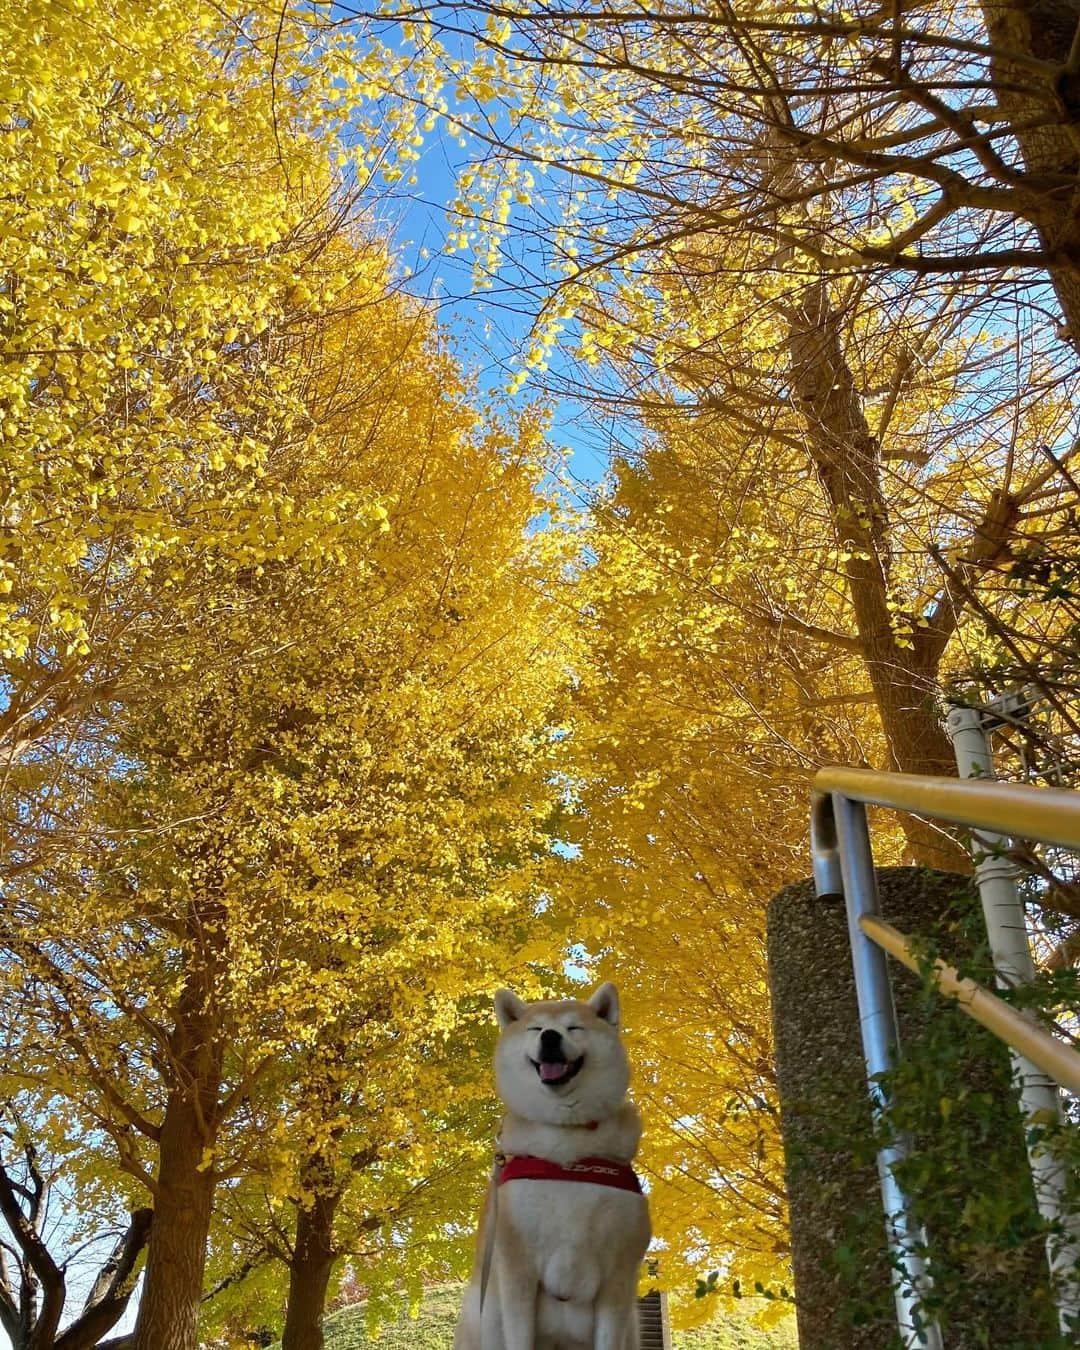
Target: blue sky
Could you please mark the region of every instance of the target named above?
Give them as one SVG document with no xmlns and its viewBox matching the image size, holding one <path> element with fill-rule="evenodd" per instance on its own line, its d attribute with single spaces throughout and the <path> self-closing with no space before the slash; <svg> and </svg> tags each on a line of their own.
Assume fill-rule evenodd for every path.
<svg viewBox="0 0 1080 1350">
<path fill-rule="evenodd" d="M 515 256 L 505 253 L 505 268 L 490 290 L 476 290 L 473 284 L 471 255 L 466 252 L 447 252 L 448 212 L 459 170 L 471 159 L 471 147 L 461 148 L 440 119 L 436 129 L 428 133 L 416 169 L 417 184 L 409 188 L 401 184 L 381 199 L 377 215 L 397 255 L 400 272 L 411 271 L 408 288 L 431 303 L 441 326 L 451 337 L 464 367 L 476 378 L 481 394 L 501 395 L 519 367 L 517 359 L 525 347 L 541 292 L 527 280 L 543 274 L 546 266 L 536 243 L 529 244 L 538 221 L 527 209 L 517 208 L 510 237 Z M 586 404 L 572 396 L 557 396 L 549 389 L 553 417 L 550 440 L 565 453 L 570 474 L 585 486 L 597 482 L 608 466 L 608 437 L 591 419 Z M 573 376 L 572 358 L 564 350 L 553 353 L 547 381 L 554 389 Z M 510 401 L 519 405 L 546 393 L 532 376 L 520 395 Z"/>
</svg>

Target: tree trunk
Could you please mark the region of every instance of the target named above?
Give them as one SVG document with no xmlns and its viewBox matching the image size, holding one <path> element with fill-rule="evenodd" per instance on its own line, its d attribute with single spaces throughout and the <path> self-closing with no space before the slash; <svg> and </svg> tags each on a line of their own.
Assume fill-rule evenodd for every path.
<svg viewBox="0 0 1080 1350">
<path fill-rule="evenodd" d="M 1046 207 L 1038 230 L 1045 249 L 1067 255 L 1047 267 L 1073 344 L 1080 346 L 1080 71 L 1065 71 L 1080 20 L 1080 0 L 983 0 L 982 9 L 990 43 L 1002 53 L 1017 52 L 1058 68 L 1044 76 L 999 54 L 992 63 L 996 100 L 1018 129 L 1016 137 L 1028 176 L 1045 180 L 1045 186 L 1034 185 Z"/>
<path fill-rule="evenodd" d="M 880 449 L 866 419 L 860 394 L 843 351 L 839 320 L 831 306 L 824 280 L 806 288 L 802 302 L 788 312 L 793 393 L 804 417 L 815 466 L 829 505 L 837 540 L 847 559 L 843 565 L 860 645 L 894 769 L 920 774 L 955 775 L 955 760 L 937 708 L 937 659 L 930 665 L 920 659 L 913 639 L 900 639 L 889 604 L 890 553 L 888 508 L 881 484 Z M 946 870 L 970 871 L 970 862 L 965 851 L 939 827 L 905 815 L 903 826 L 913 860 Z"/>
<path fill-rule="evenodd" d="M 200 1168 L 204 1150 L 204 1133 L 193 1105 L 177 1092 L 167 1106 L 162 1130 L 157 1203 L 135 1335 L 135 1350 L 195 1350 L 214 1186 L 213 1174 L 209 1168 Z"/>
<path fill-rule="evenodd" d="M 14 1255 L 17 1247 L 19 1265 L 16 1278 L 18 1308 L 6 1277 L 3 1284 L 2 1322 L 17 1350 L 50 1350 L 67 1300 L 64 1269 L 56 1263 L 41 1235 L 40 1225 L 46 1213 L 45 1206 L 49 1183 L 36 1164 L 36 1150 L 29 1145 L 25 1149 L 26 1169 L 25 1183 L 13 1182 L 0 1162 L 0 1212 L 13 1244 L 6 1249 Z M 27 1203 L 27 1212 L 23 1212 L 22 1203 Z"/>
<path fill-rule="evenodd" d="M 178 1004 L 177 1017 L 170 1044 L 173 1078 L 162 1125 L 154 1215 L 145 1276 L 134 1337 L 134 1350 L 197 1350 L 197 1331 L 215 1179 L 207 1154 L 215 1142 L 218 1125 L 218 1094 L 221 1080 L 222 1046 L 208 1006 L 214 971 L 205 965 L 189 974 Z"/>
<path fill-rule="evenodd" d="M 866 655 L 866 665 L 875 694 L 879 714 L 893 760 L 892 768 L 908 773 L 956 777 L 956 762 L 950 739 L 939 721 L 935 683 L 887 654 Z M 967 874 L 971 869 L 971 860 L 965 849 L 939 825 L 904 815 L 902 824 L 913 861 L 935 868 Z"/>
<path fill-rule="evenodd" d="M 140 1257 L 147 1244 L 153 1220 L 153 1210 L 146 1208 L 134 1210 L 128 1228 L 118 1241 L 112 1253 L 101 1269 L 80 1316 L 58 1336 L 51 1350 L 91 1350 L 100 1343 L 102 1337 L 115 1326 L 125 1312 L 137 1278 Z"/>
<path fill-rule="evenodd" d="M 336 1256 L 333 1243 L 333 1218 L 342 1193 L 325 1194 L 317 1191 L 311 1207 L 298 1207 L 294 1250 L 289 1269 L 289 1284 L 286 1320 L 282 1338 L 282 1350 L 325 1350 L 322 1325 L 329 1282 Z"/>
</svg>

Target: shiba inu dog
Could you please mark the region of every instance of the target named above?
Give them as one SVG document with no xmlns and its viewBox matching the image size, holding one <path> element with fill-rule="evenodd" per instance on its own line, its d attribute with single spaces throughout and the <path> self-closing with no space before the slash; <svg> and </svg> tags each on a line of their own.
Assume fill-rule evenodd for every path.
<svg viewBox="0 0 1080 1350">
<path fill-rule="evenodd" d="M 651 1235 L 647 1204 L 631 1165 L 641 1137 L 641 1116 L 627 1097 L 631 1071 L 619 1031 L 619 1001 L 614 985 L 603 984 L 587 1002 L 570 1000 L 526 1003 L 505 989 L 495 996 L 495 1012 L 501 1030 L 494 1059 L 497 1091 L 507 1109 L 500 1131 L 497 1156 L 478 1237 L 477 1258 L 456 1333 L 455 1350 L 636 1350 L 639 1337 L 636 1308 L 637 1275 Z"/>
</svg>

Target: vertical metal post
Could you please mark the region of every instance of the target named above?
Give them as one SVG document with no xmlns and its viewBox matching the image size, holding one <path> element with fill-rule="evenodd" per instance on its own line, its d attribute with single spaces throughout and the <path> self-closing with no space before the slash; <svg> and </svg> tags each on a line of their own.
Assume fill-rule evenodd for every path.
<svg viewBox="0 0 1080 1350">
<path fill-rule="evenodd" d="M 877 1077 L 891 1067 L 898 1044 L 897 1024 L 885 953 L 860 930 L 859 918 L 880 912 L 865 806 L 835 793 L 831 801 L 837 836 L 863 1046 L 874 1117 L 879 1120 L 888 1104 Z M 942 1350 L 940 1327 L 923 1311 L 931 1283 L 925 1256 L 925 1239 L 896 1176 L 896 1168 L 907 1157 L 907 1144 L 901 1137 L 879 1150 L 877 1161 L 892 1269 L 893 1292 L 899 1328 L 905 1346 Z"/>
<path fill-rule="evenodd" d="M 1038 1208 L 1052 1229 L 1046 1240 L 1048 1263 L 1062 1331 L 1075 1331 L 1080 1319 L 1080 1224 L 1065 1212 L 1064 1201 L 1068 1178 L 1064 1163 L 1042 1136 L 1060 1120 L 1060 1096 L 1057 1083 L 1025 1058 L 1009 1050 L 1025 1126 L 1025 1138 Z M 1010 842 L 1006 837 L 980 829 L 974 837 L 975 873 L 998 984 L 1007 988 L 1032 982 L 1035 974 L 1023 906 L 1016 884 L 1016 869 L 1004 855 Z M 960 777 L 993 780 L 995 775 L 988 733 L 980 709 L 957 705 L 949 710 L 947 721 Z"/>
<path fill-rule="evenodd" d="M 843 880 L 841 870 L 832 795 L 815 791 L 811 794 L 810 837 L 815 895 L 820 899 L 843 899 Z"/>
</svg>

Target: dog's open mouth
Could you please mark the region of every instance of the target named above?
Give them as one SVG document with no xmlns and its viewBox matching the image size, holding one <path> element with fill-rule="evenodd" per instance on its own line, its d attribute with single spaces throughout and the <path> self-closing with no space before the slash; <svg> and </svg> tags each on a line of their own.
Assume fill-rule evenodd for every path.
<svg viewBox="0 0 1080 1350">
<path fill-rule="evenodd" d="M 556 1059 L 544 1059 L 538 1062 L 532 1061 L 541 1082 L 548 1086 L 555 1087 L 563 1085 L 573 1079 L 581 1069 L 584 1061 L 584 1055 L 574 1061 L 568 1061 L 564 1058 Z"/>
</svg>

